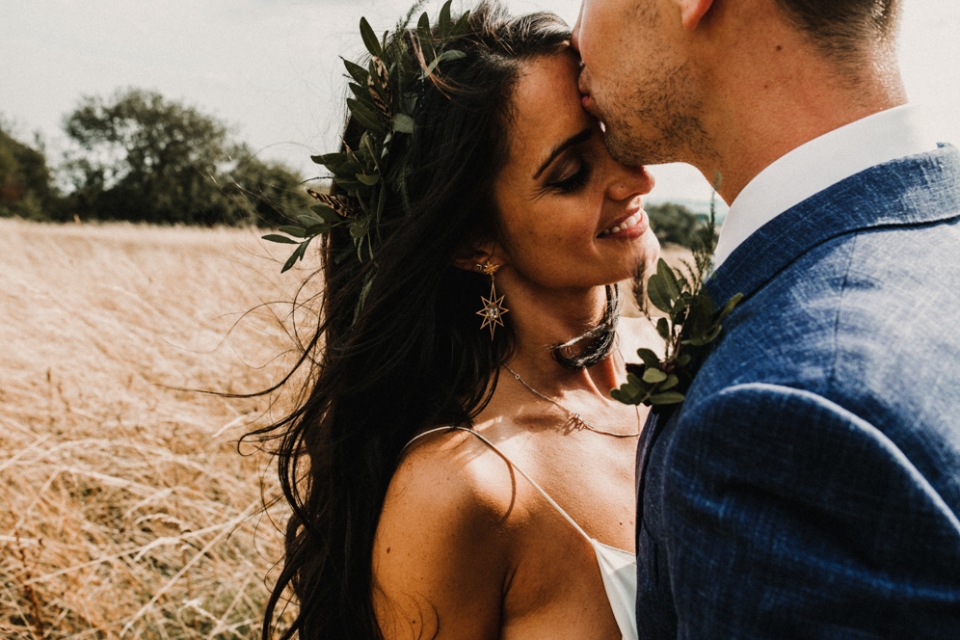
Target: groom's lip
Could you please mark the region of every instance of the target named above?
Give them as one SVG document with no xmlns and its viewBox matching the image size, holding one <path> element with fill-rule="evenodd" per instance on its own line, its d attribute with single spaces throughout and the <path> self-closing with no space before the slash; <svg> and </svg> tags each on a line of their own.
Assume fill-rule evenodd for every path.
<svg viewBox="0 0 960 640">
<path fill-rule="evenodd" d="M 601 118 L 596 108 L 592 95 L 587 93 L 581 96 L 581 103 L 584 109 L 589 113 L 595 117 L 599 119 Z"/>
</svg>

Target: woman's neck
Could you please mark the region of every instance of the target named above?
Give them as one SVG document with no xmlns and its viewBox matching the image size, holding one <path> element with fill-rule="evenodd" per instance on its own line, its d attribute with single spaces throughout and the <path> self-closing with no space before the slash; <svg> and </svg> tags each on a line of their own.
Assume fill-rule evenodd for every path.
<svg viewBox="0 0 960 640">
<path fill-rule="evenodd" d="M 607 398 L 610 390 L 622 381 L 624 363 L 614 350 L 597 364 L 586 369 L 576 370 L 565 367 L 554 358 L 553 347 L 567 342 L 594 328 L 602 321 L 607 303 L 606 288 L 601 286 L 579 291 L 526 291 L 514 289 L 505 302 L 510 311 L 515 340 L 515 350 L 507 365 L 527 383 L 547 395 L 559 395 L 562 390 L 585 389 Z M 571 348 L 575 351 L 581 347 L 576 345 Z"/>
</svg>

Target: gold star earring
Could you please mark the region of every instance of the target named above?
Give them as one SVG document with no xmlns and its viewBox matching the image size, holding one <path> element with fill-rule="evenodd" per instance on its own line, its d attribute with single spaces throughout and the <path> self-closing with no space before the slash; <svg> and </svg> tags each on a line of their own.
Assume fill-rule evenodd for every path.
<svg viewBox="0 0 960 640">
<path fill-rule="evenodd" d="M 481 296 L 483 304 L 483 308 L 475 313 L 483 318 L 482 329 L 489 326 L 491 337 L 493 339 L 496 326 L 504 326 L 502 318 L 509 310 L 503 307 L 503 302 L 504 296 L 497 297 L 497 293 L 495 287 L 495 273 L 501 266 L 488 261 L 484 264 L 476 264 L 477 267 L 480 272 L 491 277 L 491 286 L 489 298 Z"/>
</svg>

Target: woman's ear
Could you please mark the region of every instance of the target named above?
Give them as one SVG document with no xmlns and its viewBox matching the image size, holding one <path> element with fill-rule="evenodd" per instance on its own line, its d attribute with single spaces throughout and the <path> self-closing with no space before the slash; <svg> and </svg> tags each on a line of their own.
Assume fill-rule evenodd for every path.
<svg viewBox="0 0 960 640">
<path fill-rule="evenodd" d="M 455 267 L 468 271 L 479 272 L 478 266 L 483 265 L 489 262 L 499 265 L 505 264 L 505 256 L 499 244 L 491 241 L 492 242 L 474 243 L 466 245 L 463 250 L 457 253 L 452 262 Z"/>
</svg>

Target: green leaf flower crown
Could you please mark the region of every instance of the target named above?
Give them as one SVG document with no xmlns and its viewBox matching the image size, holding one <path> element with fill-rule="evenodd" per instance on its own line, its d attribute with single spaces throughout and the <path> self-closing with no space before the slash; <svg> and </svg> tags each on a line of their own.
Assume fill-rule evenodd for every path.
<svg viewBox="0 0 960 640">
<path fill-rule="evenodd" d="M 352 97 L 347 99 L 350 116 L 363 130 L 357 150 L 346 148 L 341 152 L 312 156 L 311 160 L 327 169 L 339 193 L 333 196 L 308 188 L 308 193 L 318 201 L 309 214 L 297 216 L 296 224 L 280 227 L 281 234 L 264 235 L 263 240 L 297 246 L 281 270 L 286 271 L 303 258 L 312 240 L 336 227 L 347 227 L 354 247 L 335 259 L 339 264 L 354 254 L 361 265 L 372 260 L 382 240 L 379 230 L 382 214 L 389 198 L 400 197 L 407 211 L 406 179 L 409 173 L 409 165 L 404 153 L 405 145 L 394 151 L 400 137 L 413 134 L 417 108 L 425 83 L 435 81 L 439 65 L 465 57 L 465 53 L 450 47 L 468 31 L 469 11 L 454 22 L 451 17 L 451 0 L 441 8 L 437 25 L 432 28 L 426 12 L 420 16 L 416 29 L 408 28 L 414 14 L 425 2 L 421 0 L 415 4 L 396 28 L 392 36 L 387 31 L 379 39 L 366 19 L 360 19 L 360 34 L 370 58 L 366 66 L 343 59 Z M 368 291 L 376 269 L 369 269 L 363 289 Z"/>
</svg>

